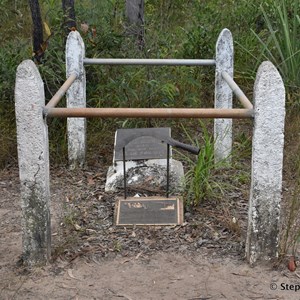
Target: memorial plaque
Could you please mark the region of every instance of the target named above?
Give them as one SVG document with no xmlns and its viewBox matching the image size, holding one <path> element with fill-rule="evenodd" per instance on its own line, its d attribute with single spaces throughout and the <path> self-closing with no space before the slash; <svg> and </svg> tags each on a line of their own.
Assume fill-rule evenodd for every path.
<svg viewBox="0 0 300 300">
<path fill-rule="evenodd" d="M 162 159 L 167 157 L 167 144 L 160 141 L 155 136 L 159 137 L 160 136 L 171 137 L 171 128 L 139 128 L 137 129 L 118 129 L 116 133 L 115 149 L 114 156 L 114 161 L 123 161 L 123 153 L 121 145 L 132 138 L 134 139 L 126 145 L 125 150 L 126 156 L 126 160 L 133 160 L 156 159 Z"/>
<path fill-rule="evenodd" d="M 158 197 L 150 197 L 144 198 L 136 198 L 118 199 L 116 204 L 115 211 L 115 222 L 117 226 L 151 225 L 179 225 L 183 223 L 183 203 L 181 198 L 177 197 L 168 198 Z"/>
</svg>

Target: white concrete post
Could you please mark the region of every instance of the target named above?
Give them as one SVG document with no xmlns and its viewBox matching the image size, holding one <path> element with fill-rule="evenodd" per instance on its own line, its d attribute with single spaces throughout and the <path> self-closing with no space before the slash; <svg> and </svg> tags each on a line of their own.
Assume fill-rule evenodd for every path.
<svg viewBox="0 0 300 300">
<path fill-rule="evenodd" d="M 228 29 L 223 29 L 218 38 L 216 45 L 216 55 L 215 92 L 215 108 L 232 108 L 232 91 L 231 89 L 222 77 L 221 73 L 225 71 L 233 77 L 233 58 L 234 54 L 233 45 L 233 41 L 231 33 Z M 215 161 L 216 163 L 222 160 L 226 160 L 229 164 L 231 162 L 232 140 L 232 119 L 214 119 L 214 137 L 215 141 L 214 150 Z"/>
<path fill-rule="evenodd" d="M 78 107 L 82 108 L 86 107 L 86 80 L 85 71 L 83 63 L 83 60 L 85 56 L 85 50 L 84 43 L 78 31 L 71 31 L 68 36 L 66 44 L 66 69 L 67 79 L 72 73 L 76 73 L 78 77 L 67 92 L 67 107 Z M 86 118 L 67 118 L 68 144 L 68 151 L 69 165 L 71 169 L 78 167 L 83 167 L 85 163 L 86 145 Z"/>
<path fill-rule="evenodd" d="M 248 223 L 248 228 L 246 244 L 246 255 L 248 262 L 252 265 L 257 261 L 267 261 L 278 256 L 279 227 L 280 209 L 282 185 L 283 154 L 284 140 L 285 102 L 285 90 L 283 82 L 279 73 L 272 63 L 268 62 L 264 62 L 258 69 L 254 90 L 254 110 L 255 114 L 252 147 L 252 171 Z"/>
<path fill-rule="evenodd" d="M 30 266 L 37 265 L 44 265 L 49 260 L 51 252 L 50 206 L 49 175 L 48 129 L 43 117 L 43 108 L 45 104 L 44 88 L 42 79 L 37 68 L 32 60 L 26 60 L 19 65 L 17 69 L 15 92 L 15 106 L 17 130 L 18 157 L 21 192 L 22 218 L 23 244 L 23 260 L 25 264 Z"/>
</svg>

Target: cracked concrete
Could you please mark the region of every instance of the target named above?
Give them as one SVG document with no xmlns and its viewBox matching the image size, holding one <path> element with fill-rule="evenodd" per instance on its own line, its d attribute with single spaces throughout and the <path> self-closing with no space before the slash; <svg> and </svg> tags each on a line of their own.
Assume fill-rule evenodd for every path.
<svg viewBox="0 0 300 300">
<path fill-rule="evenodd" d="M 38 70 L 34 63 L 30 60 L 26 60 L 20 64 L 17 70 L 15 93 L 15 105 L 17 129 L 18 153 L 19 170 L 21 187 L 22 222 L 23 242 L 23 260 L 26 265 L 43 265 L 49 260 L 51 249 L 50 214 L 49 165 L 48 142 L 48 132 L 47 125 L 43 118 L 43 108 L 45 104 L 44 88 L 43 83 Z"/>
<path fill-rule="evenodd" d="M 260 67 L 257 74 L 254 90 L 254 105 L 255 115 L 252 148 L 252 170 L 247 237 L 246 250 L 246 255 L 249 262 L 253 264 L 257 261 L 267 261 L 278 256 L 279 225 L 282 182 L 284 135 L 285 109 L 285 90 L 283 82 L 279 73 L 272 63 L 268 62 L 264 62 Z"/>
<path fill-rule="evenodd" d="M 223 78 L 221 73 L 224 71 L 228 73 L 233 78 L 233 58 L 234 54 L 233 45 L 233 41 L 231 33 L 228 29 L 223 29 L 218 38 L 216 45 L 216 53 L 215 94 L 215 108 L 232 108 L 232 91 L 231 89 Z M 232 119 L 214 119 L 214 133 L 215 143 L 214 148 L 215 161 L 218 162 L 222 160 L 231 161 L 232 141 Z"/>
<path fill-rule="evenodd" d="M 76 73 L 78 77 L 68 90 L 66 95 L 67 101 L 67 107 L 73 108 L 77 107 L 82 108 L 86 107 L 86 77 L 83 62 L 85 55 L 85 50 L 84 43 L 78 31 L 71 31 L 67 39 L 66 46 L 66 69 L 67 79 L 71 74 Z M 86 147 L 86 118 L 67 118 L 68 142 L 68 151 L 69 165 L 71 169 L 78 167 L 82 167 L 85 165 Z"/>
</svg>

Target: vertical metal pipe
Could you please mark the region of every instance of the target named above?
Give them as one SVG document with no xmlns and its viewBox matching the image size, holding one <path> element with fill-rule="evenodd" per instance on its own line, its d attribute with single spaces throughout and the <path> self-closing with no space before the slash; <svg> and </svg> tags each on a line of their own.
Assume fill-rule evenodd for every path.
<svg viewBox="0 0 300 300">
<path fill-rule="evenodd" d="M 128 198 L 127 197 L 127 193 L 126 178 L 126 162 L 125 151 L 125 147 L 123 147 L 123 173 L 124 189 L 124 199 Z"/>
<path fill-rule="evenodd" d="M 170 146 L 171 145 L 167 144 L 167 180 L 166 193 L 166 197 L 169 198 L 169 168 L 170 152 Z"/>
</svg>

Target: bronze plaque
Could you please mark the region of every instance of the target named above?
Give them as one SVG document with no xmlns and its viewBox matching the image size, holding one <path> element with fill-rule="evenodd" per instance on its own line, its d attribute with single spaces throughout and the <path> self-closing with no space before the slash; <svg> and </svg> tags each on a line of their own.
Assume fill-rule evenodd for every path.
<svg viewBox="0 0 300 300">
<path fill-rule="evenodd" d="M 166 198 L 160 197 L 152 197 L 142 198 L 134 197 L 136 198 L 118 199 L 115 208 L 115 222 L 117 226 L 151 225 L 178 225 L 183 223 L 183 203 L 181 198 L 177 197 Z"/>
<path fill-rule="evenodd" d="M 167 145 L 159 141 L 159 139 L 155 138 L 155 135 L 160 136 L 166 136 L 170 137 L 171 133 L 171 128 L 139 128 L 137 129 L 118 129 L 116 133 L 116 137 L 114 159 L 115 161 L 119 161 L 123 160 L 123 152 L 121 146 L 125 140 L 130 140 L 131 136 L 134 139 L 125 146 L 125 152 L 126 160 L 133 160 L 156 159 L 166 159 L 167 155 Z"/>
</svg>

